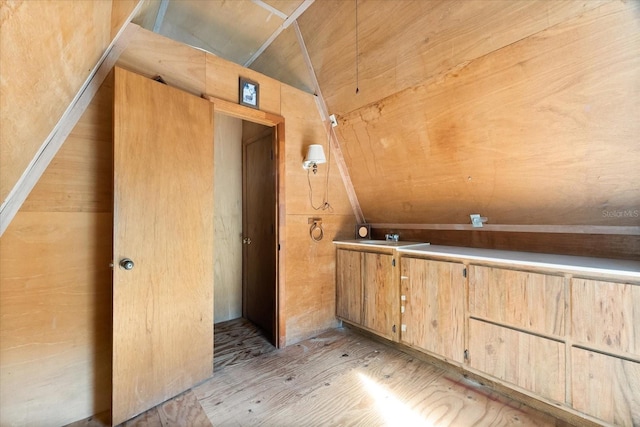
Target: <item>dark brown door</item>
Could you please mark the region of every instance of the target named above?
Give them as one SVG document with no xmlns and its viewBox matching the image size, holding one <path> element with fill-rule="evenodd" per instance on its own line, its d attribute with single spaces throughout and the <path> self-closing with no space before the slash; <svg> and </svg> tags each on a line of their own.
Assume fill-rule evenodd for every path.
<svg viewBox="0 0 640 427">
<path fill-rule="evenodd" d="M 262 329 L 272 344 L 276 345 L 276 294 L 277 290 L 276 269 L 276 252 L 277 248 L 276 233 L 277 206 L 276 199 L 276 167 L 274 143 L 275 132 L 272 127 L 272 132 L 243 143 L 243 284 L 243 316 Z"/>
<path fill-rule="evenodd" d="M 113 322 L 112 423 L 118 424 L 190 388 L 213 374 L 213 117 L 210 102 L 121 69 L 115 70 L 114 126 L 114 233 Z M 120 263 L 129 257 L 133 264 Z"/>
</svg>

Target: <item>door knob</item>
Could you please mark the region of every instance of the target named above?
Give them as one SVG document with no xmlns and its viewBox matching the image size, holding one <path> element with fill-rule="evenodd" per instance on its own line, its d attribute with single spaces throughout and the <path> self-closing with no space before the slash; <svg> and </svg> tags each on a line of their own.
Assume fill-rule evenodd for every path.
<svg viewBox="0 0 640 427">
<path fill-rule="evenodd" d="M 119 264 L 120 268 L 121 268 L 125 270 L 132 270 L 134 266 L 134 262 L 130 259 L 126 258 L 123 258 L 120 262 Z"/>
<path fill-rule="evenodd" d="M 249 238 L 244 238 L 243 241 L 244 244 L 251 244 L 251 239 Z"/>
</svg>

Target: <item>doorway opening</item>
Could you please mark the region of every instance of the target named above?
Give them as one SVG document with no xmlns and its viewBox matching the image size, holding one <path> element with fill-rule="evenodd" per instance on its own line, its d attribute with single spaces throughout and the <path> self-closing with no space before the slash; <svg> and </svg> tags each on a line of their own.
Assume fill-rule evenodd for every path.
<svg viewBox="0 0 640 427">
<path fill-rule="evenodd" d="M 216 111 L 214 119 L 214 164 L 214 214 L 215 224 L 214 323 L 218 324 L 240 318 L 246 319 L 258 328 L 266 339 L 275 347 L 279 345 L 278 314 L 278 150 L 277 126 L 258 123 Z"/>
</svg>

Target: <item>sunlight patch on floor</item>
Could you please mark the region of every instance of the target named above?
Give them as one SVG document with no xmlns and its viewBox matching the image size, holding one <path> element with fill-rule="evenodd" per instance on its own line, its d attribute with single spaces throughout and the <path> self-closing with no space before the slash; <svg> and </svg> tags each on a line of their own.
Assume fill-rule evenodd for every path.
<svg viewBox="0 0 640 427">
<path fill-rule="evenodd" d="M 429 422 L 386 389 L 386 388 L 362 373 L 357 373 L 366 390 L 375 401 L 377 411 L 382 415 L 386 426 L 394 426 L 405 427 L 410 426 L 433 427 L 433 424 Z"/>
</svg>

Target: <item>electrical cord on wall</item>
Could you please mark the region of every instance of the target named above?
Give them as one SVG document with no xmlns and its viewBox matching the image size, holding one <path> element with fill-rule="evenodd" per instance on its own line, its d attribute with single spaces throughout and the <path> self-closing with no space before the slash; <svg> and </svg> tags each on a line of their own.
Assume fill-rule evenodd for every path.
<svg viewBox="0 0 640 427">
<path fill-rule="evenodd" d="M 329 127 L 329 130 L 327 131 L 328 141 L 327 168 L 324 194 L 322 204 L 316 207 L 313 202 L 313 191 L 310 179 L 310 169 L 307 169 L 307 177 L 309 189 L 309 197 L 310 203 L 312 208 L 317 211 L 322 210 L 322 211 L 327 210 L 332 213 L 333 209 L 329 202 L 329 182 L 331 163 L 331 140 L 330 136 L 331 128 Z M 327 122 L 328 126 L 331 126 L 331 124 Z"/>
</svg>

